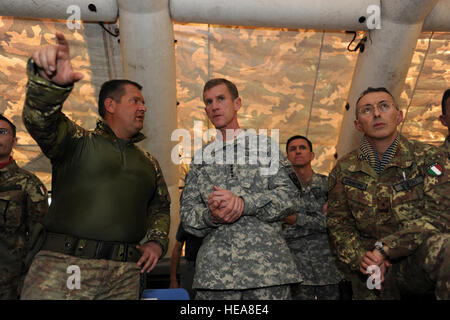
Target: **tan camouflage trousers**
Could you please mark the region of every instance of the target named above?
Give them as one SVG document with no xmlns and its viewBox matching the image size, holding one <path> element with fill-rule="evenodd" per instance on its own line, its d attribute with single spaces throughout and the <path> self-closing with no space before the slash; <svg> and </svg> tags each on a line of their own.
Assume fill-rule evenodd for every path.
<svg viewBox="0 0 450 320">
<path fill-rule="evenodd" d="M 121 262 L 109 260 L 85 259 L 59 253 L 48 251 L 40 251 L 35 257 L 24 282 L 21 299 L 26 300 L 46 299 L 53 300 L 102 300 L 106 299 L 117 300 L 132 300 L 139 299 L 140 293 L 140 269 L 135 262 Z"/>
<path fill-rule="evenodd" d="M 235 290 L 206 290 L 198 289 L 194 300 L 291 300 L 291 293 L 289 285 L 281 285 L 279 286 L 275 286 L 260 288 L 253 289 Z"/>
<path fill-rule="evenodd" d="M 438 234 L 429 238 L 417 249 L 415 253 L 397 262 L 394 262 L 385 276 L 385 280 L 382 285 L 382 290 L 373 289 L 369 290 L 367 286 L 367 277 L 360 272 L 351 274 L 350 276 L 352 283 L 353 295 L 353 299 L 360 300 L 372 300 L 383 299 L 388 300 L 399 299 L 405 295 L 434 293 L 437 299 L 450 300 L 450 234 Z"/>
</svg>

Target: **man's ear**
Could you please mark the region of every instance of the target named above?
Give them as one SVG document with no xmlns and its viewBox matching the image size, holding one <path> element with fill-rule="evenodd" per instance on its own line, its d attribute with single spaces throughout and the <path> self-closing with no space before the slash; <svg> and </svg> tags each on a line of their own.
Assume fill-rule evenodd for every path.
<svg viewBox="0 0 450 320">
<path fill-rule="evenodd" d="M 111 98 L 109 97 L 105 99 L 104 102 L 105 111 L 109 113 L 114 114 L 115 112 L 116 106 L 116 102 Z"/>
<path fill-rule="evenodd" d="M 403 112 L 402 110 L 398 110 L 397 121 L 397 125 L 399 125 L 403 120 Z"/>
<path fill-rule="evenodd" d="M 17 144 L 18 139 L 16 138 L 18 137 L 14 137 L 13 139 L 12 148 L 15 148 Z"/>
<path fill-rule="evenodd" d="M 364 132 L 358 120 L 356 120 L 358 119 L 354 120 L 354 123 L 355 129 L 361 132 Z"/>
<path fill-rule="evenodd" d="M 235 99 L 234 102 L 234 107 L 235 111 L 237 111 L 241 108 L 242 104 L 242 101 L 240 97 L 239 97 Z"/>
<path fill-rule="evenodd" d="M 314 160 L 315 156 L 315 153 L 313 152 L 311 152 L 311 161 Z"/>
</svg>

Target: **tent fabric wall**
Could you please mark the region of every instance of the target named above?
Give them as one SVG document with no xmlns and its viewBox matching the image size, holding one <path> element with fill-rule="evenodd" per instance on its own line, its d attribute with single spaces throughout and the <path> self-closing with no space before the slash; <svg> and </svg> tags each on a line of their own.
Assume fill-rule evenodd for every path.
<svg viewBox="0 0 450 320">
<path fill-rule="evenodd" d="M 317 172 L 328 173 L 334 165 L 334 154 L 357 54 L 346 50 L 353 35 L 342 32 L 324 32 L 307 30 L 219 26 L 215 25 L 175 23 L 178 115 L 178 127 L 188 129 L 193 136 L 194 120 L 202 121 L 204 131 L 211 127 L 203 111 L 202 90 L 205 81 L 213 77 L 225 77 L 237 83 L 243 102 L 243 107 L 239 113 L 241 126 L 256 129 L 279 129 L 280 148 L 284 149 L 284 144 L 289 136 L 296 134 L 307 135 L 314 142 L 316 157 L 312 165 Z M 84 74 L 85 78 L 75 86 L 73 93 L 65 104 L 64 110 L 68 116 L 86 128 L 93 128 L 98 117 L 96 103 L 99 87 L 113 75 L 121 77 L 120 59 L 117 40 L 106 34 L 98 24 L 84 23 L 79 30 L 69 30 L 63 21 L 23 19 L 0 17 L 0 111 L 17 123 L 19 142 L 14 154 L 20 165 L 33 171 L 50 187 L 51 178 L 50 165 L 22 124 L 21 112 L 25 96 L 26 77 L 25 72 L 26 61 L 33 51 L 42 45 L 53 43 L 53 35 L 56 30 L 63 32 L 70 42 L 74 67 Z M 442 92 L 450 85 L 450 33 L 423 33 L 418 41 L 399 104 L 406 114 L 406 120 L 401 129 L 406 136 L 429 143 L 438 144 L 445 138 L 446 130 L 438 121 Z M 151 108 L 158 108 L 150 103 L 148 117 L 152 115 Z"/>
</svg>

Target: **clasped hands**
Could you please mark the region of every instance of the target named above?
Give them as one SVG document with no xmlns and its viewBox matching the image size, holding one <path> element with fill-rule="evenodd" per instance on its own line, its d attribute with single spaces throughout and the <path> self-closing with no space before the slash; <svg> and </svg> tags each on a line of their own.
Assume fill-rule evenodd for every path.
<svg viewBox="0 0 450 320">
<path fill-rule="evenodd" d="M 211 220 L 216 223 L 230 224 L 238 220 L 241 216 L 244 210 L 245 205 L 243 199 L 235 194 L 228 190 L 213 186 L 214 191 L 208 196 L 208 207 L 210 211 Z"/>
</svg>

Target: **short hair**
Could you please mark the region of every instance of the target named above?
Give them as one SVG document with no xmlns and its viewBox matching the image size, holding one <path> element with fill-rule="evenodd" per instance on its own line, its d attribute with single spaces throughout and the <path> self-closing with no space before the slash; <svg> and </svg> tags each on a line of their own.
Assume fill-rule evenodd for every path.
<svg viewBox="0 0 450 320">
<path fill-rule="evenodd" d="M 450 88 L 446 90 L 443 95 L 442 100 L 442 114 L 445 115 L 446 113 L 446 102 L 450 97 Z"/>
<path fill-rule="evenodd" d="M 226 85 L 233 99 L 234 100 L 239 97 L 238 89 L 237 88 L 235 84 L 228 80 L 223 78 L 215 78 L 208 81 L 207 81 L 204 87 L 203 92 L 203 96 L 204 98 L 204 93 L 212 88 L 218 86 L 216 85 L 224 84 Z"/>
<path fill-rule="evenodd" d="M 394 106 L 398 111 L 398 107 L 392 94 L 384 87 L 380 87 L 376 88 L 372 87 L 369 87 L 365 90 L 364 90 L 357 100 L 355 106 L 355 115 L 357 120 L 358 118 L 358 111 L 357 106 L 360 100 L 366 95 L 373 92 L 384 92 L 390 95 L 394 102 Z"/>
<path fill-rule="evenodd" d="M 16 137 L 16 126 L 7 118 L 1 114 L 0 115 L 0 120 L 6 121 L 10 126 L 11 128 L 13 138 L 14 137 Z"/>
<path fill-rule="evenodd" d="M 100 90 L 98 104 L 98 112 L 101 117 L 104 118 L 106 113 L 105 107 L 104 103 L 107 98 L 110 98 L 119 103 L 125 92 L 125 85 L 132 85 L 142 91 L 142 86 L 139 84 L 133 81 L 125 79 L 114 79 L 116 80 L 111 80 L 104 83 L 103 84 Z"/>
<path fill-rule="evenodd" d="M 291 141 L 298 139 L 302 139 L 306 141 L 309 147 L 311 152 L 313 151 L 312 145 L 311 141 L 307 138 L 303 136 L 299 135 L 296 135 L 291 137 L 287 140 L 286 147 L 286 151 L 288 154 L 288 147 Z"/>
</svg>

